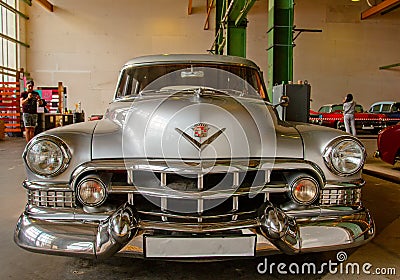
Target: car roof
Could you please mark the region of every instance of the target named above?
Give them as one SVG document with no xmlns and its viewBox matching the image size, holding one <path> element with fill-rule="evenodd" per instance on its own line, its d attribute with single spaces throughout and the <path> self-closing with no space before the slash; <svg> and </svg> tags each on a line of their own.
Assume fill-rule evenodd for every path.
<svg viewBox="0 0 400 280">
<path fill-rule="evenodd" d="M 330 107 L 337 106 L 341 106 L 344 104 L 340 103 L 336 103 L 338 104 L 326 104 L 319 107 Z M 362 108 L 362 105 L 357 103 L 356 102 L 356 106 L 361 106 Z"/>
<path fill-rule="evenodd" d="M 134 58 L 125 63 L 125 67 L 129 66 L 140 65 L 175 63 L 179 62 L 186 63 L 194 62 L 208 63 L 206 62 L 213 63 L 230 64 L 246 66 L 259 69 L 259 67 L 253 62 L 245 58 L 234 56 L 221 55 L 203 54 L 165 54 L 163 55 L 151 55 Z"/>
<path fill-rule="evenodd" d="M 376 102 L 371 105 L 371 107 L 378 105 L 386 104 L 390 104 L 399 103 L 395 101 L 379 101 L 381 102 Z"/>
</svg>

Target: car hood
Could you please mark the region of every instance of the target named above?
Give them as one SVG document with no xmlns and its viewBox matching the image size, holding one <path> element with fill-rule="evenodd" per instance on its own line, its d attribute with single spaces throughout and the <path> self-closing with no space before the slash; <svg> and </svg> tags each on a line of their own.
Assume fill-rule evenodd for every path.
<svg viewBox="0 0 400 280">
<path fill-rule="evenodd" d="M 296 129 L 286 123 L 281 123 L 277 120 L 272 108 L 259 99 L 234 97 L 223 95 L 209 96 L 181 95 L 144 97 L 112 103 L 103 120 L 99 121 L 93 136 L 92 155 L 93 159 L 130 158 L 177 159 L 192 159 L 269 158 L 285 157 L 296 158 L 303 158 L 302 140 Z"/>
</svg>

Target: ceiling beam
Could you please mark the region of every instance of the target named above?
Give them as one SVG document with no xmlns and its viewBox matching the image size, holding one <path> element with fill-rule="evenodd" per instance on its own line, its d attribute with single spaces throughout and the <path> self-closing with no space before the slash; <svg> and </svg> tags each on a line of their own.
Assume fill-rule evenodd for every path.
<svg viewBox="0 0 400 280">
<path fill-rule="evenodd" d="M 188 15 L 191 15 L 192 13 L 192 0 L 189 0 L 188 7 Z"/>
<path fill-rule="evenodd" d="M 54 8 L 53 4 L 46 0 L 35 0 L 38 2 L 46 9 L 51 12 L 55 11 L 54 10 Z"/>
<path fill-rule="evenodd" d="M 208 0 L 206 1 L 207 7 L 207 13 L 206 20 L 204 26 L 204 30 L 208 30 L 209 28 L 209 19 L 210 15 L 214 2 L 214 0 L 211 0 L 209 4 Z"/>
<path fill-rule="evenodd" d="M 376 5 L 363 12 L 362 11 L 361 18 L 362 20 L 367 19 L 367 18 L 377 14 L 383 12 L 387 9 L 391 8 L 393 6 L 400 3 L 400 0 L 385 0 Z"/>
</svg>

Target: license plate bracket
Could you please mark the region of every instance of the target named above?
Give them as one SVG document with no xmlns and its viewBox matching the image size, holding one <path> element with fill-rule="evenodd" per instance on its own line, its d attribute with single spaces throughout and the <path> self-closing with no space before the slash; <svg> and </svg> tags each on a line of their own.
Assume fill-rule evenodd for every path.
<svg viewBox="0 0 400 280">
<path fill-rule="evenodd" d="M 197 237 L 155 236 L 145 235 L 143 240 L 144 246 L 144 256 L 147 258 L 181 258 L 232 257 L 251 257 L 255 256 L 256 240 L 256 235 L 248 234 L 249 235 L 229 236 L 205 237 Z"/>
</svg>

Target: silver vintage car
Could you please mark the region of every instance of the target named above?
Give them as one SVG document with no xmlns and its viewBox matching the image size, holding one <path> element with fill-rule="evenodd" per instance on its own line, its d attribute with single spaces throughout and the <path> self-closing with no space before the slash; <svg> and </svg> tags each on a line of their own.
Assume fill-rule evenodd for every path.
<svg viewBox="0 0 400 280">
<path fill-rule="evenodd" d="M 361 174 L 366 155 L 364 147 L 357 138 L 337 130 L 310 124 L 284 122 L 277 117 L 276 104 L 269 103 L 260 69 L 252 62 L 244 58 L 215 55 L 161 55 L 141 57 L 129 61 L 123 66 L 113 100 L 102 120 L 80 123 L 52 129 L 39 134 L 27 145 L 23 155 L 26 167 L 27 178 L 23 183 L 28 198 L 26 208 L 18 220 L 15 232 L 15 242 L 22 248 L 39 253 L 98 258 L 110 258 L 114 255 L 175 260 L 208 260 L 238 257 L 250 257 L 281 253 L 290 254 L 340 249 L 362 245 L 372 239 L 375 233 L 374 222 L 361 200 L 361 190 L 364 184 Z"/>
</svg>

